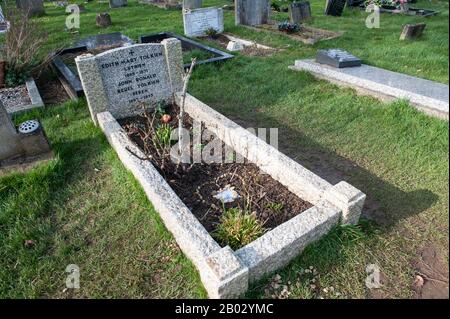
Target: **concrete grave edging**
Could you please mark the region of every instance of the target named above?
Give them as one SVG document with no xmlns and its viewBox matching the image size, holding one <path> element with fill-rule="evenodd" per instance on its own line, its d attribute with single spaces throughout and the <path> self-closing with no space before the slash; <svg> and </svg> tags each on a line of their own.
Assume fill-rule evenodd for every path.
<svg viewBox="0 0 450 319">
<path fill-rule="evenodd" d="M 44 107 L 44 103 L 38 89 L 34 79 L 32 78 L 28 78 L 25 83 L 28 95 L 31 101 L 31 103 L 27 105 L 15 107 L 9 107 L 8 109 L 8 113 L 10 114 L 14 114 L 30 110 L 35 108 L 39 108 Z"/>
<path fill-rule="evenodd" d="M 181 249 L 197 268 L 210 298 L 229 298 L 236 297 L 245 293 L 250 283 L 284 266 L 301 253 L 306 246 L 322 237 L 334 226 L 340 224 L 357 224 L 366 195 L 344 181 L 333 186 L 235 123 L 187 93 L 185 108 L 187 114 L 203 123 L 225 143 L 230 146 L 238 153 L 247 158 L 288 188 L 295 194 L 312 203 L 313 207 L 268 232 L 253 242 L 234 252 L 228 246 L 221 248 L 171 188 L 151 163 L 140 159 L 146 156 L 130 139 L 114 117 L 108 111 L 96 114 L 99 125 L 124 165 L 140 183 L 152 204 L 161 217 L 168 230 L 172 233 Z M 175 99 L 179 104 L 182 94 L 177 93 Z"/>
</svg>

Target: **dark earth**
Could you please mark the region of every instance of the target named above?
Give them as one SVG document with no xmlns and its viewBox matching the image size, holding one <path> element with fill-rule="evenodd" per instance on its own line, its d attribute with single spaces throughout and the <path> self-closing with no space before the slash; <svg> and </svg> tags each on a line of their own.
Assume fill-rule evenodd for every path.
<svg viewBox="0 0 450 319">
<path fill-rule="evenodd" d="M 131 138 L 142 150 L 147 149 L 147 155 L 151 156 L 151 161 L 175 192 L 194 214 L 209 233 L 214 231 L 220 220 L 223 210 L 221 201 L 213 197 L 217 192 L 227 186 L 232 187 L 241 197 L 231 203 L 224 204 L 226 208 L 237 207 L 248 212 L 255 212 L 258 219 L 263 224 L 265 229 L 269 230 L 281 224 L 311 207 L 312 205 L 293 194 L 288 189 L 268 175 L 261 172 L 257 166 L 251 163 L 214 164 L 196 163 L 183 170 L 177 169 L 177 165 L 167 158 L 163 167 L 161 167 L 161 158 L 156 151 L 154 145 L 144 145 L 142 135 L 135 129 L 136 125 L 144 128 L 148 132 L 149 123 L 148 116 L 138 116 L 119 121 Z M 170 112 L 172 119 L 169 124 L 173 128 L 178 127 L 177 112 L 177 107 L 172 107 Z M 184 128 L 192 128 L 192 119 L 186 115 L 184 119 Z M 154 123 L 160 122 L 158 117 Z M 201 142 L 206 145 L 208 140 Z"/>
</svg>

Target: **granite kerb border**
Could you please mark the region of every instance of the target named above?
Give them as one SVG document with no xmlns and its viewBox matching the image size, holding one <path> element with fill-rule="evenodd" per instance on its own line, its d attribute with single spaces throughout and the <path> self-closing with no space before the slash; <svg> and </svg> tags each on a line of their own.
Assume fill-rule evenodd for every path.
<svg viewBox="0 0 450 319">
<path fill-rule="evenodd" d="M 201 121 L 223 141 L 290 189 L 295 194 L 312 203 L 313 207 L 268 232 L 253 242 L 236 251 L 227 246 L 222 248 L 211 236 L 171 188 L 152 164 L 139 158 L 145 158 L 144 154 L 128 137 L 115 118 L 108 111 L 97 114 L 98 124 L 117 153 L 124 166 L 129 170 L 139 182 L 169 231 L 171 232 L 182 250 L 198 269 L 201 279 L 210 298 L 230 298 L 237 297 L 245 293 L 250 283 L 287 264 L 301 252 L 306 246 L 322 237 L 334 226 L 340 223 L 357 223 L 365 198 L 364 194 L 344 181 L 333 186 L 235 123 L 187 93 L 185 108 L 190 116 Z M 179 92 L 174 99 L 179 102 L 182 96 Z M 243 139 L 246 143 L 232 143 L 239 139 Z M 263 162 L 262 152 L 267 152 Z"/>
</svg>

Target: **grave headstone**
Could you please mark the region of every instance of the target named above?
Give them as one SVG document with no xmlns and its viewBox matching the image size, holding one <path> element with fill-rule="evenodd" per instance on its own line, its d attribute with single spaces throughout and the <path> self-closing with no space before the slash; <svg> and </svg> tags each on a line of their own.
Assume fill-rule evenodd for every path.
<svg viewBox="0 0 450 319">
<path fill-rule="evenodd" d="M 96 25 L 100 27 L 107 27 L 111 25 L 112 23 L 110 15 L 107 13 L 98 13 L 96 17 Z"/>
<path fill-rule="evenodd" d="M 426 25 L 425 23 L 420 23 L 418 24 L 406 24 L 404 27 L 402 32 L 400 36 L 400 40 L 413 40 L 418 38 L 422 35 Z"/>
<path fill-rule="evenodd" d="M 185 35 L 190 37 L 205 36 L 208 29 L 213 29 L 220 33 L 224 31 L 224 27 L 223 12 L 222 8 L 210 7 L 212 8 L 203 8 L 183 11 L 183 15 L 184 29 Z"/>
<path fill-rule="evenodd" d="M 352 67 L 361 66 L 362 61 L 348 52 L 344 50 L 340 49 L 328 49 L 326 50 L 319 50 L 316 56 L 316 60 L 318 63 L 325 64 L 338 68 Z"/>
<path fill-rule="evenodd" d="M 0 161 L 14 157 L 23 154 L 24 152 L 19 136 L 15 127 L 11 120 L 9 115 L 4 106 L 0 100 Z"/>
<path fill-rule="evenodd" d="M 111 8 L 117 8 L 127 6 L 127 0 L 109 0 L 110 9 Z"/>
<path fill-rule="evenodd" d="M 79 56 L 75 59 L 77 67 L 93 121 L 97 122 L 96 115 L 101 112 L 108 111 L 116 118 L 122 118 L 142 113 L 144 105 L 149 106 L 153 103 L 163 100 L 167 102 L 173 100 L 173 94 L 182 90 L 182 79 L 183 67 L 181 43 L 178 39 L 170 38 L 164 40 L 160 43 L 140 44 L 113 49 L 96 55 L 88 54 Z"/>
<path fill-rule="evenodd" d="M 346 2 L 346 0 L 327 0 L 326 2 L 325 15 L 338 16 L 342 16 L 343 12 Z"/>
<path fill-rule="evenodd" d="M 290 22 L 299 24 L 309 20 L 311 19 L 311 9 L 310 4 L 307 0 L 303 2 L 294 2 L 290 4 L 289 8 L 290 18 Z"/>
<path fill-rule="evenodd" d="M 22 10 L 30 16 L 37 15 L 41 15 L 45 13 L 45 10 L 43 0 L 16 0 L 16 7 Z"/>
<path fill-rule="evenodd" d="M 241 24 L 244 25 L 255 26 L 269 23 L 270 7 L 269 0 L 235 0 L 235 24 L 237 25 Z"/>
<path fill-rule="evenodd" d="M 202 7 L 202 1 L 204 0 L 183 0 L 183 9 L 197 9 Z"/>
</svg>

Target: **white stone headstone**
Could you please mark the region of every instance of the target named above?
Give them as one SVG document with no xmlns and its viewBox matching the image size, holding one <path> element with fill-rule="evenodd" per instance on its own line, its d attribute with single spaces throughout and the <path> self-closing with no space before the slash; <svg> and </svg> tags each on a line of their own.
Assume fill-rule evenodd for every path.
<svg viewBox="0 0 450 319">
<path fill-rule="evenodd" d="M 192 37 L 205 36 L 207 30 L 213 28 L 219 33 L 223 32 L 224 29 L 223 12 L 222 8 L 209 7 L 211 8 L 202 8 L 191 10 L 185 10 L 183 13 L 184 31 L 186 36 Z"/>
<path fill-rule="evenodd" d="M 95 56 L 91 54 L 79 56 L 75 60 L 94 123 L 97 122 L 96 115 L 101 112 L 108 111 L 116 118 L 122 118 L 142 113 L 142 102 L 149 104 L 164 100 L 168 102 L 172 101 L 174 92 L 182 91 L 182 74 L 183 70 L 181 44 L 179 40 L 171 38 L 158 43 L 146 44 L 140 44 L 113 49 L 99 54 Z"/>
</svg>

